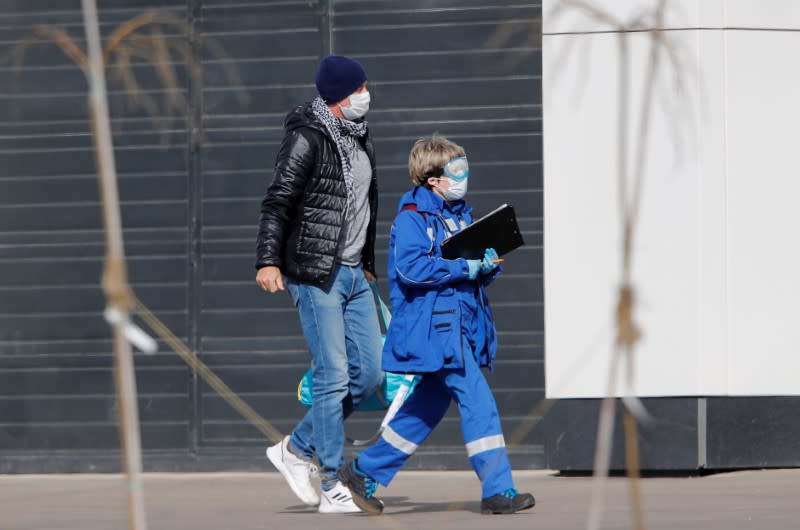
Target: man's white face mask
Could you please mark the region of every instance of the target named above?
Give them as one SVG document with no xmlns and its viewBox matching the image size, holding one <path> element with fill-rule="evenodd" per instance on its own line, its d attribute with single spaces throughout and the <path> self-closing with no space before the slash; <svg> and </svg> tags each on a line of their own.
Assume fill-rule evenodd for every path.
<svg viewBox="0 0 800 530">
<path fill-rule="evenodd" d="M 346 107 L 339 105 L 339 107 L 346 119 L 353 120 L 363 117 L 369 111 L 370 98 L 370 94 L 368 90 L 365 90 L 361 92 L 355 92 L 349 96 L 350 105 Z"/>
</svg>

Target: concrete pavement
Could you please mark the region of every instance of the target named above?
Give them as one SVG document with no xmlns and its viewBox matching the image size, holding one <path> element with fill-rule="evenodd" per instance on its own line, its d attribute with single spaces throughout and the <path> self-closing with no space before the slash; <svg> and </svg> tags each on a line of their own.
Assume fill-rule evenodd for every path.
<svg viewBox="0 0 800 530">
<path fill-rule="evenodd" d="M 324 530 L 386 529 L 390 530 L 585 529 L 591 488 L 590 477 L 561 477 L 546 471 L 515 471 L 518 490 L 533 492 L 538 505 L 532 510 L 509 516 L 484 516 L 479 513 L 479 484 L 472 472 L 450 471 L 403 471 L 389 488 L 377 490 L 387 507 L 383 516 L 349 515 L 322 515 L 298 503 L 277 473 L 147 474 L 144 481 L 149 530 L 259 530 L 263 529 Z M 723 473 L 704 477 L 648 478 L 642 480 L 646 528 L 653 530 L 786 530 L 800 528 L 800 470 L 770 470 Z M 123 478 L 118 475 L 0 475 L 0 530 L 125 530 L 127 523 Z M 606 491 L 604 529 L 632 529 L 628 501 L 628 484 L 625 478 L 611 478 Z"/>
</svg>

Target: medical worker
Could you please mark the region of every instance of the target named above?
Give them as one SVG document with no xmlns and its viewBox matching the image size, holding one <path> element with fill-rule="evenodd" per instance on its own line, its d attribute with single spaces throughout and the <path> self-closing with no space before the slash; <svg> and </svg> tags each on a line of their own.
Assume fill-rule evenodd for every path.
<svg viewBox="0 0 800 530">
<path fill-rule="evenodd" d="M 377 485 L 387 486 L 408 459 L 442 419 L 452 400 L 458 405 L 468 458 L 481 483 L 481 513 L 508 514 L 533 507 L 536 501 L 530 493 L 516 493 L 495 399 L 480 367 L 487 367 L 491 370 L 497 348 L 496 333 L 485 288 L 501 272 L 495 250 L 488 248 L 482 260 L 444 259 L 440 250 L 443 240 L 472 223 L 471 209 L 464 201 L 469 179 L 469 167 L 463 148 L 441 136 L 434 135 L 416 141 L 409 155 L 409 172 L 415 187 L 401 198 L 391 230 L 388 263 L 388 276 L 393 315 L 384 346 L 382 364 L 384 371 L 421 374 L 421 379 L 413 392 L 384 430 L 380 439 L 338 470 L 338 477 L 349 489 L 357 506 L 368 513 L 381 514 L 384 503 L 374 496 Z"/>
</svg>

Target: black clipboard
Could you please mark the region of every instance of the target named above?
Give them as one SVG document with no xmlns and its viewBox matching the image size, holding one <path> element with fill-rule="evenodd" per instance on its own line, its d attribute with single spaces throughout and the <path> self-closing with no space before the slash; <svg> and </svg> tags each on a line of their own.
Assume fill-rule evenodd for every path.
<svg viewBox="0 0 800 530">
<path fill-rule="evenodd" d="M 455 259 L 459 258 L 472 259 L 482 259 L 487 248 L 494 248 L 499 255 L 503 255 L 525 244 L 519 229 L 513 207 L 507 204 L 503 204 L 493 211 L 482 217 L 461 231 L 444 240 L 442 244 L 442 257 L 446 259 Z"/>
</svg>

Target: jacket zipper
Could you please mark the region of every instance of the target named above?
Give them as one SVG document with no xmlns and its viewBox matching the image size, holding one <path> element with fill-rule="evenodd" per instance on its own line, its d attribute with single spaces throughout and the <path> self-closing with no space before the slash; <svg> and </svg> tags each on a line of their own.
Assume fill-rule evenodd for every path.
<svg viewBox="0 0 800 530">
<path fill-rule="evenodd" d="M 486 323 L 487 321 L 485 318 L 483 322 L 484 330 L 484 346 L 487 351 L 487 366 L 491 369 L 493 365 L 493 360 L 490 355 L 489 350 L 489 335 Z M 481 312 L 482 310 L 482 315 L 486 315 L 487 311 L 484 301 L 484 297 L 485 295 L 483 286 L 479 285 L 478 290 Z M 477 362 L 480 362 L 479 358 Z"/>
<path fill-rule="evenodd" d="M 463 336 L 462 317 L 460 309 L 461 309 L 459 301 L 458 327 L 459 325 L 459 340 L 461 357 L 462 363 L 462 367 L 464 367 L 466 363 L 465 362 L 464 347 L 463 340 Z"/>
</svg>

